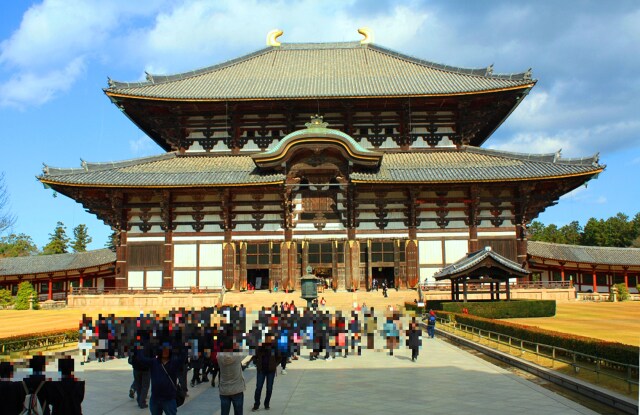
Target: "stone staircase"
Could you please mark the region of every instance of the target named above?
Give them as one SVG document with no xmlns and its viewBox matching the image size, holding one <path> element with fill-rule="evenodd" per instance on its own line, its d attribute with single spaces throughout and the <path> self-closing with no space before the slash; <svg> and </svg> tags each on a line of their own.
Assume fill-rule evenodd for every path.
<svg viewBox="0 0 640 415">
<path fill-rule="evenodd" d="M 378 310 L 384 309 L 390 305 L 394 307 L 401 306 L 406 302 L 412 302 L 419 297 L 417 292 L 412 290 L 388 290 L 388 298 L 383 297 L 381 290 L 369 292 L 363 291 L 350 292 L 342 291 L 335 292 L 331 290 L 318 293 L 319 299 L 325 297 L 327 309 L 337 309 L 345 311 L 352 310 L 354 301 L 361 305 L 364 301 L 369 308 L 373 307 Z M 300 291 L 296 291 L 289 293 L 279 292 L 275 293 L 271 293 L 265 290 L 247 292 L 225 292 L 222 305 L 238 305 L 242 304 L 250 311 L 259 310 L 262 306 L 269 307 L 274 303 L 289 302 L 294 301 L 297 306 L 306 306 L 306 301 L 300 297 Z"/>
</svg>

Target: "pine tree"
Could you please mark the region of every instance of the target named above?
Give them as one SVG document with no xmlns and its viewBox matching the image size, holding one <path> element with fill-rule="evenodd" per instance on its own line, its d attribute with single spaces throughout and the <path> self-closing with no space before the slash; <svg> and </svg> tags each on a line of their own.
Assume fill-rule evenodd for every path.
<svg viewBox="0 0 640 415">
<path fill-rule="evenodd" d="M 65 227 L 63 223 L 59 221 L 56 226 L 53 233 L 48 235 L 50 236 L 49 243 L 43 247 L 43 254 L 45 255 L 67 253 L 69 239 L 66 234 Z"/>
<path fill-rule="evenodd" d="M 30 309 L 30 301 L 33 296 L 34 301 L 33 305 L 35 310 L 39 308 L 38 303 L 38 296 L 35 290 L 29 281 L 25 281 L 19 284 L 17 293 L 15 301 L 15 310 L 26 310 Z"/>
<path fill-rule="evenodd" d="M 88 243 L 89 245 L 92 241 L 92 238 L 88 234 L 88 230 L 86 224 L 80 224 L 73 229 L 74 239 L 71 246 L 74 252 L 86 252 Z"/>
<path fill-rule="evenodd" d="M 118 243 L 119 236 L 117 231 L 114 230 L 108 238 L 107 242 L 105 243 L 105 247 L 110 249 L 111 251 L 115 252 L 117 247 Z"/>
</svg>

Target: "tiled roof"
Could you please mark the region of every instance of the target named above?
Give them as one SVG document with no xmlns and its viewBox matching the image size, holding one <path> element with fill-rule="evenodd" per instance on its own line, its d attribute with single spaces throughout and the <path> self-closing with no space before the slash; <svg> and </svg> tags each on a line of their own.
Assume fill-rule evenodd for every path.
<svg viewBox="0 0 640 415">
<path fill-rule="evenodd" d="M 383 156 L 381 165 L 378 171 L 352 173 L 350 178 L 356 182 L 389 183 L 432 183 L 498 181 L 520 180 L 595 174 L 603 169 L 595 157 L 580 159 L 561 159 L 557 154 L 541 155 L 529 155 L 470 147 L 464 147 L 420 152 L 387 153 Z M 157 156 L 112 163 L 83 163 L 83 167 L 76 169 L 61 169 L 46 167 L 43 175 L 38 178 L 44 183 L 123 187 L 158 187 L 215 186 L 272 183 L 281 183 L 285 179 L 284 174 L 257 169 L 250 155 L 203 155 L 193 154 L 181 155 L 174 152 Z"/>
<path fill-rule="evenodd" d="M 453 264 L 449 265 L 433 275 L 436 280 L 440 280 L 459 276 L 463 275 L 488 257 L 512 271 L 516 275 L 525 275 L 531 273 L 518 264 L 498 254 L 489 247 L 485 247 L 484 249 L 474 252 L 468 254 Z"/>
<path fill-rule="evenodd" d="M 77 169 L 59 169 L 46 167 L 43 175 L 38 178 L 45 183 L 50 182 L 83 185 L 137 187 L 157 187 L 217 186 L 282 182 L 285 176 L 281 174 L 262 174 L 256 167 L 250 156 L 208 155 L 178 155 L 175 151 L 157 156 L 112 163 L 83 163 L 83 168 Z"/>
<path fill-rule="evenodd" d="M 465 69 L 442 65 L 418 59 L 372 44 L 363 45 L 358 42 L 337 43 L 282 44 L 278 47 L 269 47 L 227 62 L 198 70 L 170 76 L 147 75 L 148 82 L 129 83 L 109 81 L 109 88 L 104 90 L 108 94 L 141 97 L 206 100 L 347 97 L 443 95 L 499 90 L 531 86 L 534 82 L 529 72 L 507 75 L 493 74 L 493 67 L 477 69 Z"/>
<path fill-rule="evenodd" d="M 529 241 L 527 251 L 532 257 L 549 259 L 577 263 L 597 264 L 608 265 L 619 265 L 640 266 L 640 248 L 626 248 L 606 247 L 584 246 L 570 245 L 533 241 Z"/>
<path fill-rule="evenodd" d="M 116 254 L 109 249 L 101 249 L 79 253 L 73 253 L 19 257 L 11 258 L 0 258 L 0 276 L 27 275 L 52 273 L 60 271 L 69 271 L 87 269 L 116 262 Z"/>
<path fill-rule="evenodd" d="M 379 171 L 369 173 L 355 172 L 350 175 L 353 181 L 386 183 L 401 182 L 453 182 L 502 181 L 526 179 L 559 177 L 595 173 L 604 168 L 597 161 L 597 156 L 581 159 L 561 159 L 558 154 L 538 155 L 522 154 L 472 147 L 463 147 L 459 149 L 448 149 L 419 152 L 388 153 L 384 155 Z"/>
</svg>

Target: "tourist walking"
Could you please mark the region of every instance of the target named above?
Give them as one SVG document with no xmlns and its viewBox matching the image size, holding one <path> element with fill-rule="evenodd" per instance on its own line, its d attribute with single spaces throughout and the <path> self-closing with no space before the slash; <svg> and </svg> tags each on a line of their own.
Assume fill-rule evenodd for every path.
<svg viewBox="0 0 640 415">
<path fill-rule="evenodd" d="M 247 353 L 240 352 L 238 347 L 231 334 L 233 330 L 227 329 L 222 340 L 222 350 L 217 355 L 217 359 L 220 370 L 220 375 L 219 390 L 221 405 L 221 415 L 229 415 L 232 404 L 233 406 L 235 415 L 242 415 L 243 410 L 245 383 L 243 375 L 243 370 L 242 361 L 247 357 Z"/>
<path fill-rule="evenodd" d="M 129 356 L 128 363 L 132 366 L 133 376 L 133 381 L 130 387 L 129 396 L 132 399 L 136 398 L 139 408 L 148 408 L 147 399 L 150 383 L 150 378 L 149 367 L 135 358 L 135 354 L 133 353 Z"/>
<path fill-rule="evenodd" d="M 261 394 L 265 380 L 267 385 L 266 395 L 264 401 L 264 409 L 270 409 L 270 401 L 273 389 L 273 385 L 278 365 L 281 359 L 277 352 L 273 333 L 267 333 L 263 342 L 256 350 L 256 352 L 252 359 L 256 366 L 257 372 L 256 383 L 256 387 L 254 395 L 254 403 L 252 411 L 256 411 L 260 408 Z"/>
<path fill-rule="evenodd" d="M 435 336 L 436 316 L 435 312 L 432 310 L 430 310 L 428 319 L 427 324 L 427 329 L 428 337 L 430 338 L 434 338 Z"/>
<path fill-rule="evenodd" d="M 143 364 L 149 367 L 151 383 L 151 397 L 149 403 L 149 407 L 151 415 L 177 415 L 177 403 L 176 399 L 177 393 L 177 376 L 183 361 L 183 356 L 174 357 L 170 343 L 163 343 L 159 352 L 155 358 L 147 357 L 143 355 L 143 347 L 141 346 L 135 357 Z"/>
<path fill-rule="evenodd" d="M 419 349 L 422 345 L 422 332 L 418 325 L 418 324 L 414 316 L 411 322 L 407 331 L 407 348 L 411 349 L 412 355 L 411 360 L 416 361 L 419 353 Z"/>
</svg>

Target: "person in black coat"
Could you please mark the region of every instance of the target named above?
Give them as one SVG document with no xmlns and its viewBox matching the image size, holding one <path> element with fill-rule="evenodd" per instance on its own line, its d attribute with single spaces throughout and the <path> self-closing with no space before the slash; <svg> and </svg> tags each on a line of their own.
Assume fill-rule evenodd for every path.
<svg viewBox="0 0 640 415">
<path fill-rule="evenodd" d="M 30 367 L 33 372 L 30 376 L 26 377 L 23 381 L 18 383 L 23 392 L 21 394 L 23 403 L 27 393 L 32 394 L 36 392 L 41 383 L 42 385 L 37 394 L 38 399 L 43 409 L 45 415 L 50 415 L 49 405 L 52 401 L 50 394 L 50 386 L 51 382 L 46 380 L 45 371 L 46 361 L 44 356 L 36 355 L 30 361 Z M 24 390 L 25 386 L 28 392 Z"/>
<path fill-rule="evenodd" d="M 406 333 L 407 337 L 407 346 L 411 349 L 412 353 L 412 361 L 414 361 L 418 358 L 419 350 L 422 345 L 422 331 L 419 326 L 415 318 L 413 318 Z"/>
<path fill-rule="evenodd" d="M 85 393 L 85 382 L 77 380 L 73 375 L 74 369 L 74 360 L 68 357 L 58 360 L 58 369 L 61 376 L 60 381 L 49 382 L 49 394 L 51 401 L 52 411 L 52 415 L 82 415 L 82 403 Z"/>
<path fill-rule="evenodd" d="M 12 381 L 14 366 L 9 362 L 0 362 L 0 397 L 2 397 L 0 407 L 0 415 L 18 415 L 22 409 L 25 396 L 25 393 L 21 382 L 16 382 Z"/>
<path fill-rule="evenodd" d="M 143 355 L 142 347 L 137 353 L 135 358 L 149 367 L 151 380 L 151 396 L 149 404 L 151 413 L 158 414 L 163 412 L 168 415 L 176 415 L 177 411 L 176 394 L 176 385 L 178 373 L 185 357 L 183 356 L 172 357 L 172 346 L 168 343 L 163 343 L 157 358 L 150 358 Z"/>
</svg>

